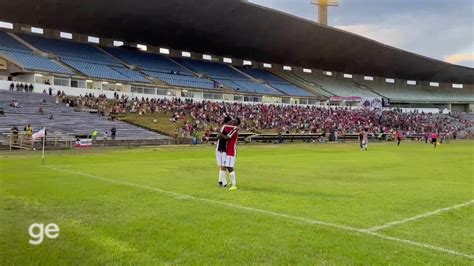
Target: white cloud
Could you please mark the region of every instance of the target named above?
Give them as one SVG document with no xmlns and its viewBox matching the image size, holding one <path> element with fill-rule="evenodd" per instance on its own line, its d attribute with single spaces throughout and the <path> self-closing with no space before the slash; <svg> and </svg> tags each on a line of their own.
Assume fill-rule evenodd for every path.
<svg viewBox="0 0 474 266">
<path fill-rule="evenodd" d="M 474 6 L 474 0 L 419 0 L 415 1 L 407 0 L 378 1 L 370 0 L 355 0 L 347 1 L 341 0 L 340 7 L 330 9 L 330 23 L 336 27 L 405 50 L 441 60 L 445 59 L 452 55 L 459 54 L 474 53 L 474 17 L 472 13 Z M 251 0 L 253 2 L 267 6 L 309 19 L 314 20 L 316 15 L 316 7 L 311 7 L 308 0 Z M 474 66 L 470 61 L 459 61 L 460 65 Z"/>
</svg>

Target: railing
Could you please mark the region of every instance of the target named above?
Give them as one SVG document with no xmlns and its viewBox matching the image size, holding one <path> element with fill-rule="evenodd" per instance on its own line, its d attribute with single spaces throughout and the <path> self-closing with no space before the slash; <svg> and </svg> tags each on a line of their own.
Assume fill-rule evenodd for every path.
<svg viewBox="0 0 474 266">
<path fill-rule="evenodd" d="M 17 149 L 31 150 L 35 150 L 37 146 L 42 146 L 43 139 L 41 138 L 33 140 L 30 134 L 22 133 L 7 133 L 6 136 L 8 140 L 10 150 Z M 45 144 L 48 147 L 63 148 L 68 149 L 72 148 L 75 142 L 75 138 L 71 136 L 62 134 L 54 134 L 50 135 L 46 135 Z"/>
</svg>

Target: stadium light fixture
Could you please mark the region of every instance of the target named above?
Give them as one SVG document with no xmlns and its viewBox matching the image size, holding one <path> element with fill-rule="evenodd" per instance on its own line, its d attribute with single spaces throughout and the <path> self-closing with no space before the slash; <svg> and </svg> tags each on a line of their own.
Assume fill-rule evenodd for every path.
<svg viewBox="0 0 474 266">
<path fill-rule="evenodd" d="M 431 82 L 428 84 L 432 87 L 439 87 L 439 83 L 437 82 Z"/>
<path fill-rule="evenodd" d="M 189 58 L 191 57 L 191 53 L 189 52 L 183 51 L 181 54 L 182 57 L 186 57 Z"/>
<path fill-rule="evenodd" d="M 224 57 L 223 60 L 224 63 L 228 63 L 232 64 L 233 60 L 230 58 L 228 58 Z"/>
<path fill-rule="evenodd" d="M 283 66 L 283 70 L 287 71 L 291 71 L 292 69 L 292 67 L 290 66 Z"/>
<path fill-rule="evenodd" d="M 43 28 L 33 27 L 31 27 L 31 32 L 37 34 L 44 34 L 44 32 Z"/>
<path fill-rule="evenodd" d="M 115 39 L 113 42 L 113 46 L 118 47 L 125 45 L 123 44 L 125 43 L 121 41 L 117 41 Z"/>
<path fill-rule="evenodd" d="M 100 43 L 100 38 L 91 36 L 88 36 L 88 42 L 98 44 Z"/>
<path fill-rule="evenodd" d="M 463 84 L 452 84 L 452 88 L 459 89 L 463 89 Z"/>
<path fill-rule="evenodd" d="M 244 60 L 243 63 L 244 66 L 252 66 L 253 65 L 252 61 L 246 60 Z"/>
<path fill-rule="evenodd" d="M 212 60 L 212 56 L 211 55 L 203 54 L 202 59 L 210 61 Z"/>
<path fill-rule="evenodd" d="M 272 64 L 266 63 L 264 63 L 263 66 L 265 68 L 272 68 Z"/>
<path fill-rule="evenodd" d="M 312 73 L 312 70 L 311 69 L 303 68 L 303 72 L 306 73 Z"/>
<path fill-rule="evenodd" d="M 169 55 L 170 54 L 170 50 L 166 48 L 160 48 L 159 51 L 162 55 L 163 54 Z"/>
<path fill-rule="evenodd" d="M 13 23 L 8 22 L 0 21 L 0 28 L 13 29 Z"/>
<path fill-rule="evenodd" d="M 364 76 L 364 80 L 369 81 L 373 81 L 374 79 L 374 77 L 370 76 Z"/>
<path fill-rule="evenodd" d="M 407 85 L 416 86 L 417 84 L 417 82 L 412 80 L 407 80 Z"/>
<path fill-rule="evenodd" d="M 312 0 L 311 3 L 318 6 L 318 21 L 319 23 L 324 25 L 328 25 L 328 7 L 333 6 L 337 6 L 339 5 L 339 1 L 337 0 Z"/>
<path fill-rule="evenodd" d="M 353 77 L 353 75 L 351 74 L 344 74 L 343 77 L 348 79 L 352 79 Z"/>
<path fill-rule="evenodd" d="M 394 84 L 395 83 L 395 79 L 389 78 L 387 78 L 386 77 L 385 82 L 388 83 Z"/>
<path fill-rule="evenodd" d="M 137 44 L 137 49 L 144 51 L 147 51 L 147 46 L 142 44 Z"/>
<path fill-rule="evenodd" d="M 64 32 L 60 32 L 60 37 L 66 39 L 72 39 L 73 37 L 72 33 Z"/>
</svg>

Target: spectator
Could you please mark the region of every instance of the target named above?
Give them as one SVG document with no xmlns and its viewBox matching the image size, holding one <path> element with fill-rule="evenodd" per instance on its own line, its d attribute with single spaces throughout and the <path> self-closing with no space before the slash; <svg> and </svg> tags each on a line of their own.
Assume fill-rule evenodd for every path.
<svg viewBox="0 0 474 266">
<path fill-rule="evenodd" d="M 115 126 L 113 126 L 111 130 L 111 138 L 114 142 L 116 138 L 116 136 L 117 130 Z"/>
<path fill-rule="evenodd" d="M 24 131 L 25 135 L 29 138 L 31 137 L 33 133 L 33 129 L 31 125 L 32 124 L 27 124 L 29 125 L 25 126 Z"/>
<path fill-rule="evenodd" d="M 91 134 L 93 144 L 94 143 L 96 143 L 99 132 L 96 128 L 95 130 L 93 130 Z"/>
<path fill-rule="evenodd" d="M 19 134 L 19 130 L 16 125 L 12 125 L 14 126 L 10 129 L 10 131 L 12 135 L 12 143 L 15 144 L 18 142 Z"/>
</svg>

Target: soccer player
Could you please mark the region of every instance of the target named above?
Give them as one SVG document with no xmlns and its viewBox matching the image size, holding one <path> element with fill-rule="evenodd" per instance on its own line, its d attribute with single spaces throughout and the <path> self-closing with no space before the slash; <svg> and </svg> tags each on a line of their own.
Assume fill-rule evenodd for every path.
<svg viewBox="0 0 474 266">
<path fill-rule="evenodd" d="M 359 137 L 358 135 L 360 148 L 362 151 L 363 147 L 363 143 L 362 145 L 363 139 L 363 132 L 361 128 L 359 131 Z"/>
<path fill-rule="evenodd" d="M 365 128 L 362 134 L 363 135 L 362 140 L 362 149 L 366 151 L 368 150 L 368 128 Z"/>
<path fill-rule="evenodd" d="M 241 122 L 239 118 L 234 118 L 231 123 L 233 127 L 233 128 L 227 135 L 229 138 L 227 142 L 226 157 L 224 164 L 225 167 L 229 173 L 231 180 L 232 185 L 229 190 L 237 190 L 236 174 L 234 170 L 234 166 L 235 164 L 237 151 L 238 135 L 239 126 Z"/>
<path fill-rule="evenodd" d="M 431 144 L 435 145 L 434 146 L 435 149 L 437 146 L 437 137 L 438 137 L 437 133 L 433 132 L 431 135 Z"/>
<path fill-rule="evenodd" d="M 397 130 L 396 134 L 396 138 L 398 143 L 397 142 L 397 146 L 400 146 L 401 141 L 402 137 L 402 134 L 400 130 Z"/>
<path fill-rule="evenodd" d="M 225 117 L 223 126 L 220 131 L 218 135 L 218 138 L 216 150 L 216 156 L 217 164 L 219 167 L 219 172 L 218 185 L 221 187 L 226 187 L 227 185 L 226 173 L 226 169 L 224 165 L 226 159 L 227 143 L 227 142 L 230 138 L 227 134 L 234 128 L 230 123 L 233 119 L 229 117 Z"/>
</svg>

